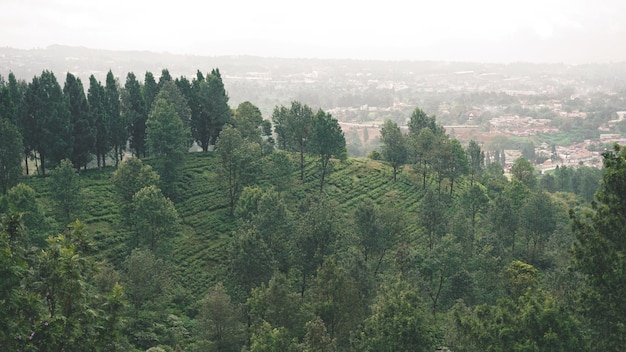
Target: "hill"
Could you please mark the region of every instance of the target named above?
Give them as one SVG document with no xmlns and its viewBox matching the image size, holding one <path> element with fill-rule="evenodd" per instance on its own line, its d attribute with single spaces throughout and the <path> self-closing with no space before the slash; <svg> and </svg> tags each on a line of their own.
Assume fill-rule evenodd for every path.
<svg viewBox="0 0 626 352">
<path fill-rule="evenodd" d="M 237 220 L 229 215 L 228 200 L 218 172 L 218 160 L 210 153 L 190 153 L 185 156 L 178 185 L 179 194 L 174 202 L 183 224 L 183 230 L 173 241 L 173 252 L 170 259 L 181 284 L 197 297 L 203 295 L 220 277 L 219 264 L 226 264 L 228 248 L 232 233 L 238 226 Z M 350 222 L 349 217 L 358 205 L 367 199 L 381 205 L 395 204 L 398 208 L 410 213 L 414 212 L 424 192 L 417 180 L 408 172 L 399 175 L 397 183 L 392 181 L 392 170 L 381 162 L 365 159 L 353 158 L 341 163 L 337 162 L 324 189 L 324 194 L 338 206 L 337 212 L 344 215 L 346 224 Z M 114 168 L 110 167 L 103 170 L 89 170 L 81 175 L 86 192 L 85 207 L 81 221 L 85 223 L 95 242 L 97 259 L 109 261 L 119 267 L 133 248 L 133 234 L 127 227 L 120 224 L 121 217 L 110 178 Z M 294 210 L 307 195 L 319 193 L 319 181 L 316 176 L 316 161 L 308 159 L 305 182 L 296 181 L 298 174 L 295 169 L 293 187 L 283 195 L 288 207 Z M 36 190 L 41 204 L 46 208 L 48 213 L 53 213 L 45 179 L 37 177 L 27 178 L 27 183 Z M 267 175 L 260 174 L 258 184 L 267 187 Z M 417 231 L 417 224 L 410 224 L 407 229 L 414 235 Z M 149 165 L 153 160 L 147 159 Z"/>
</svg>

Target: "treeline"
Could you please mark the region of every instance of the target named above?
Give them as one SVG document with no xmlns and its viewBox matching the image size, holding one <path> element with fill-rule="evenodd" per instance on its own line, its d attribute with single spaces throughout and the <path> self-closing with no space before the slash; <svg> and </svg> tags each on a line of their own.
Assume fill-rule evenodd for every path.
<svg viewBox="0 0 626 352">
<path fill-rule="evenodd" d="M 80 222 L 73 222 L 84 205 L 80 177 L 72 160 L 61 161 L 39 185 L 54 219 L 44 213 L 32 187 L 24 184 L 9 187 L 0 204 L 3 220 L 0 236 L 0 271 L 6 280 L 0 290 L 1 312 L 0 341 L 13 350 L 294 351 L 432 351 L 445 345 L 454 351 L 587 351 L 593 347 L 618 351 L 624 343 L 623 279 L 624 169 L 626 154 L 620 147 L 604 153 L 606 173 L 563 168 L 554 173 L 555 187 L 536 174 L 528 160 L 517 159 L 509 181 L 497 159 L 490 160 L 475 142 L 465 147 L 447 134 L 434 118 L 417 109 L 411 115 L 407 134 L 392 122 L 385 123 L 381 137 L 382 149 L 369 160 L 346 160 L 344 135 L 333 116 L 298 102 L 274 108 L 271 125 L 250 102 L 236 107 L 215 138 L 215 152 L 189 156 L 183 152 L 196 137 L 185 133 L 184 107 L 156 97 L 146 121 L 146 152 L 151 158 L 125 158 L 110 175 L 101 170 L 96 179 L 110 191 L 97 200 L 112 198 L 116 206 L 98 237 L 122 252 L 99 252 Z M 171 258 L 204 255 L 218 253 L 202 260 L 202 270 L 211 271 L 211 279 L 194 294 L 184 284 L 196 279 L 185 260 L 177 262 Z M 580 187 L 583 171 L 603 182 L 594 206 L 585 202 L 585 191 L 573 196 L 574 182 Z M 193 162 L 199 165 L 164 182 L 170 172 Z M 217 190 L 212 199 L 200 197 L 205 187 Z M 220 230 L 196 236 L 208 223 Z M 162 187 L 169 187 L 176 198 L 168 198 Z M 346 197 L 354 189 L 362 192 L 355 197 Z M 49 232 L 63 234 L 43 240 Z M 207 133 L 207 151 L 212 137 Z"/>
<path fill-rule="evenodd" d="M 177 136 L 175 143 L 190 147 L 190 142 L 195 142 L 205 151 L 214 144 L 224 124 L 230 122 L 232 114 L 219 70 L 215 69 L 205 75 L 201 71 L 190 81 L 185 77 L 173 79 L 166 68 L 157 82 L 152 72 L 146 72 L 143 82 L 139 81 L 134 73 L 128 73 L 122 86 L 109 70 L 104 85 L 91 74 L 87 90 L 80 79 L 68 72 L 62 89 L 53 72 L 45 71 L 39 76 L 35 76 L 32 82 L 18 81 L 11 72 L 6 82 L 0 78 L 1 110 L 0 115 L 16 126 L 21 135 L 26 173 L 30 173 L 29 160 L 35 160 L 37 170 L 44 176 L 47 169 L 58 165 L 61 160 L 68 158 L 76 168 L 85 168 L 95 157 L 98 167 L 104 167 L 110 156 L 117 166 L 126 151 L 143 158 L 159 148 L 149 142 L 149 121 L 151 115 L 162 113 L 163 105 L 159 106 L 160 99 L 171 105 L 182 124 L 184 136 Z"/>
</svg>

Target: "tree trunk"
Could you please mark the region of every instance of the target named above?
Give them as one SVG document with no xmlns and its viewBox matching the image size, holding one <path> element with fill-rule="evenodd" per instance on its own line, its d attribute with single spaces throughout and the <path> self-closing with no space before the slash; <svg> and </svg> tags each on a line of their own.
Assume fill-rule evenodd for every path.
<svg viewBox="0 0 626 352">
<path fill-rule="evenodd" d="M 26 174 L 28 177 L 29 173 L 28 155 L 25 154 L 25 164 Z"/>
</svg>

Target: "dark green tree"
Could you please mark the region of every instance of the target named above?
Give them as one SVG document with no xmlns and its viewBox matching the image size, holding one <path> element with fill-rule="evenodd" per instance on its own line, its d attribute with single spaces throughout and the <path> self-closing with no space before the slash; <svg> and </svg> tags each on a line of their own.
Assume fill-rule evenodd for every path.
<svg viewBox="0 0 626 352">
<path fill-rule="evenodd" d="M 111 177 L 112 184 L 114 185 L 114 192 L 120 202 L 120 212 L 126 220 L 130 220 L 134 212 L 133 203 L 133 198 L 136 193 L 144 187 L 155 186 L 159 183 L 160 179 L 159 175 L 154 171 L 150 165 L 144 165 L 139 158 L 132 157 L 125 160 L 119 164 L 117 168 L 113 173 Z"/>
<path fill-rule="evenodd" d="M 480 176 L 485 167 L 485 155 L 478 144 L 478 143 L 473 140 L 471 140 L 466 150 L 469 169 L 470 177 L 472 183 Z"/>
<path fill-rule="evenodd" d="M 312 136 L 313 126 L 313 113 L 310 107 L 302 104 L 296 101 L 293 101 L 290 108 L 280 107 L 275 108 L 272 118 L 274 122 L 275 130 L 278 136 L 279 146 L 286 150 L 299 152 L 300 158 L 300 179 L 304 181 L 304 170 L 305 164 L 304 155 L 308 150 L 307 148 Z"/>
<path fill-rule="evenodd" d="M 72 163 L 69 159 L 65 159 L 53 170 L 49 179 L 49 186 L 51 197 L 55 202 L 61 214 L 60 218 L 63 224 L 68 224 L 79 214 L 83 206 L 83 198 L 81 181 L 79 176 L 74 169 Z"/>
<path fill-rule="evenodd" d="M 160 174 L 164 191 L 170 196 L 175 194 L 175 182 L 178 176 L 178 170 L 183 156 L 187 149 L 188 136 L 184 128 L 183 123 L 176 111 L 174 105 L 169 103 L 164 98 L 158 98 L 154 103 L 146 124 L 146 131 L 147 137 L 146 142 L 151 155 L 159 158 L 158 166 L 158 170 Z"/>
<path fill-rule="evenodd" d="M 626 268 L 626 238 L 623 233 L 626 226 L 626 149 L 616 144 L 613 149 L 603 153 L 605 170 L 601 190 L 597 192 L 593 210 L 579 214 L 569 211 L 573 222 L 572 229 L 576 239 L 573 249 L 574 263 L 577 270 L 584 274 L 584 284 L 580 306 L 593 333 L 592 338 L 597 349 L 609 351 L 620 351 L 626 343 L 626 298 L 621 292 L 621 288 L 626 286 L 626 276 L 622 274 Z"/>
<path fill-rule="evenodd" d="M 104 107 L 107 118 L 110 142 L 112 148 L 113 148 L 115 163 L 116 167 L 121 159 L 122 161 L 128 138 L 128 133 L 126 129 L 127 123 L 121 112 L 120 94 L 117 82 L 110 69 L 106 77 Z"/>
<path fill-rule="evenodd" d="M 386 120 L 380 132 L 381 134 L 381 152 L 383 159 L 389 163 L 393 169 L 393 180 L 396 181 L 397 173 L 408 160 L 408 151 L 406 138 L 396 123 L 390 120 Z"/>
<path fill-rule="evenodd" d="M 159 91 L 159 87 L 156 81 L 154 76 L 151 72 L 147 71 L 144 77 L 144 84 L 142 88 L 143 95 L 146 106 L 145 107 L 145 111 L 148 112 L 152 110 L 152 105 Z"/>
<path fill-rule="evenodd" d="M 416 287 L 412 287 L 405 281 L 400 280 L 382 288 L 373 307 L 373 314 L 365 320 L 363 331 L 360 337 L 359 351 L 382 351 L 386 352 L 397 351 L 433 351 L 438 344 L 438 334 L 435 323 L 431 319 Z"/>
<path fill-rule="evenodd" d="M 174 81 L 168 80 L 163 83 L 156 99 L 162 98 L 163 99 L 173 106 L 178 116 L 181 120 L 187 137 L 187 146 L 191 146 L 192 143 L 190 131 L 191 113 L 187 99 L 182 93 Z"/>
<path fill-rule="evenodd" d="M 529 263 L 534 263 L 539 258 L 544 246 L 549 240 L 552 234 L 555 230 L 557 226 L 556 207 L 551 200 L 550 195 L 544 192 L 536 192 L 528 198 L 520 210 L 520 224 L 521 230 L 526 239 L 526 245 L 527 259 Z"/>
<path fill-rule="evenodd" d="M 244 140 L 238 130 L 227 125 L 222 132 L 216 144 L 216 150 L 220 163 L 220 169 L 228 194 L 230 215 L 233 215 L 236 202 L 244 186 L 254 178 L 257 162 L 260 157 L 260 146 L 256 143 Z"/>
<path fill-rule="evenodd" d="M 70 159 L 73 163 L 74 167 L 78 169 L 82 166 L 85 170 L 89 161 L 90 163 L 95 147 L 95 127 L 90 119 L 89 108 L 84 88 L 80 79 L 68 72 L 63 90 L 69 105 L 72 128 L 73 148 L 72 154 Z"/>
<path fill-rule="evenodd" d="M 170 74 L 168 69 L 162 69 L 161 75 L 158 83 L 159 89 L 162 89 L 166 82 L 173 82 L 172 76 Z"/>
<path fill-rule="evenodd" d="M 191 131 L 194 139 L 202 149 L 206 152 L 210 146 L 215 144 L 218 136 L 225 124 L 229 122 L 231 118 L 231 110 L 227 103 L 229 99 L 224 87 L 220 73 L 218 69 L 213 69 L 212 72 L 204 77 L 202 73 L 198 70 L 197 77 L 192 83 L 192 91 L 193 99 L 191 99 L 190 106 L 192 114 L 191 125 Z"/>
<path fill-rule="evenodd" d="M 171 239 L 178 234 L 180 220 L 178 213 L 172 201 L 164 196 L 159 188 L 155 186 L 148 186 L 137 192 L 133 198 L 134 217 L 133 217 L 137 237 L 140 243 L 147 246 L 152 252 L 164 252 L 170 248 L 167 248 L 171 241 L 165 239 Z"/>
<path fill-rule="evenodd" d="M 11 187 L 18 183 L 22 175 L 22 158 L 23 150 L 22 137 L 17 127 L 7 119 L 0 117 L 0 183 L 2 194 L 6 194 Z"/>
<path fill-rule="evenodd" d="M 527 160 L 523 158 L 518 158 L 514 163 L 511 168 L 511 172 L 514 178 L 518 180 L 531 190 L 535 190 L 537 183 L 537 179 L 532 164 Z"/>
<path fill-rule="evenodd" d="M 104 88 L 98 80 L 92 75 L 90 77 L 90 86 L 88 90 L 88 99 L 90 116 L 90 120 L 94 123 L 96 132 L 95 147 L 94 151 L 96 155 L 97 163 L 98 167 L 105 166 L 105 158 L 110 148 L 110 140 L 109 125 L 105 108 L 106 97 Z"/>
<path fill-rule="evenodd" d="M 313 154 L 319 157 L 320 167 L 320 193 L 322 192 L 326 177 L 332 167 L 331 158 L 335 158 L 341 161 L 347 159 L 346 141 L 342 130 L 337 119 L 333 118 L 331 114 L 325 112 L 320 109 L 313 118 L 312 125 L 311 141 L 309 150 Z"/>
<path fill-rule="evenodd" d="M 43 71 L 40 77 L 34 77 L 26 92 L 24 100 L 24 111 L 22 117 L 27 128 L 25 133 L 27 145 L 38 153 L 40 163 L 41 173 L 45 176 L 46 166 L 53 167 L 63 159 L 68 158 L 71 154 L 73 143 L 71 135 L 71 125 L 69 108 L 60 86 L 52 72 L 48 71 Z"/>
<path fill-rule="evenodd" d="M 200 307 L 198 317 L 198 334 L 200 338 L 200 342 L 205 344 L 204 348 L 208 350 L 223 352 L 233 351 L 234 352 L 240 351 L 243 344 L 243 335 L 244 327 L 241 312 L 231 300 L 223 284 L 220 282 L 211 287 L 207 295 L 200 303 Z"/>
<path fill-rule="evenodd" d="M 127 124 L 127 131 L 129 138 L 129 145 L 134 155 L 138 157 L 142 156 L 146 157 L 146 125 L 147 117 L 146 104 L 143 96 L 141 84 L 136 78 L 133 72 L 129 72 L 127 76 L 124 88 L 121 95 L 121 112 Z"/>
<path fill-rule="evenodd" d="M 247 101 L 239 104 L 232 117 L 232 125 L 239 130 L 243 138 L 261 144 L 261 133 L 262 135 L 261 125 L 263 121 L 263 117 L 261 112 L 258 107 Z"/>
</svg>

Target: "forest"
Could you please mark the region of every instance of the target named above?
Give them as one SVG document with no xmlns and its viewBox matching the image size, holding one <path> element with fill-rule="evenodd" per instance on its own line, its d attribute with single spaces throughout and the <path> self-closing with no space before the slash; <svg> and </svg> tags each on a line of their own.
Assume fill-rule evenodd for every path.
<svg viewBox="0 0 626 352">
<path fill-rule="evenodd" d="M 626 297 L 621 293 L 626 284 L 626 150 L 617 144 L 603 153 L 603 170 L 587 167 L 560 167 L 540 176 L 525 158 L 515 160 L 510 175 L 504 173 L 502 157 L 483 151 L 475 141 L 465 145 L 448 135 L 435 118 L 416 106 L 408 119 L 408 131 L 387 120 L 381 131 L 381 147 L 364 158 L 348 158 L 345 138 L 337 120 L 329 113 L 298 101 L 275 107 L 269 120 L 248 100 L 232 108 L 218 68 L 191 78 L 173 78 L 165 68 L 158 79 L 148 71 L 142 81 L 131 71 L 122 83 L 110 70 L 103 85 L 92 75 L 87 86 L 69 72 L 62 87 L 52 71 L 44 71 L 30 82 L 0 77 L 0 346 L 7 351 L 483 351 L 621 351 L 626 342 Z"/>
</svg>

